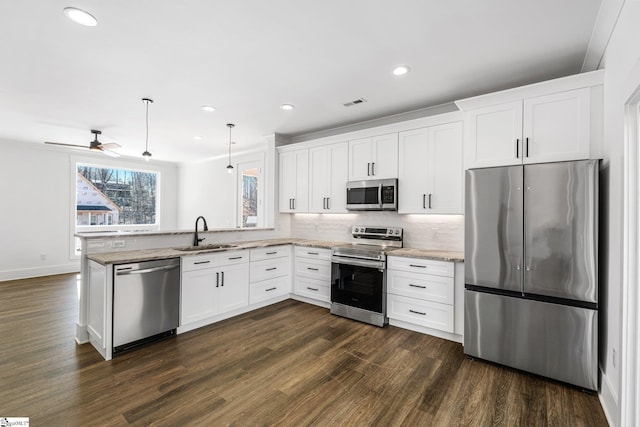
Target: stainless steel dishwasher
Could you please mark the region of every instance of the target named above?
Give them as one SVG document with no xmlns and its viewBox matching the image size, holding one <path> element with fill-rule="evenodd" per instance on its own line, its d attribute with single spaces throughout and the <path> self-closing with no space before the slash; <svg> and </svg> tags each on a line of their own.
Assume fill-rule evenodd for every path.
<svg viewBox="0 0 640 427">
<path fill-rule="evenodd" d="M 116 265 L 114 273 L 113 302 L 113 354 L 168 336 L 175 335 L 179 322 L 180 280 L 180 260 L 177 258 L 128 264 Z"/>
</svg>

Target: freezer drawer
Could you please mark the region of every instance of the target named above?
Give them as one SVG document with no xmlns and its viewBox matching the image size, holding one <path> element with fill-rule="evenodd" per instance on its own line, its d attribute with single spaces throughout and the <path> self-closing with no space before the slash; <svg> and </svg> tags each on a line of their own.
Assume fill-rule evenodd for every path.
<svg viewBox="0 0 640 427">
<path fill-rule="evenodd" d="M 464 352 L 468 355 L 495 362 L 592 390 L 598 390 L 597 361 L 597 311 L 588 309 L 465 290 Z"/>
</svg>

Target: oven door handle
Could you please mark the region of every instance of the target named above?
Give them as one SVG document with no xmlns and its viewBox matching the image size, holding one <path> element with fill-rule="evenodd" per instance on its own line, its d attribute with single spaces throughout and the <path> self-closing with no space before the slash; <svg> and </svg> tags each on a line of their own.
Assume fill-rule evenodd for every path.
<svg viewBox="0 0 640 427">
<path fill-rule="evenodd" d="M 382 272 L 384 271 L 384 263 L 382 262 L 362 260 L 357 259 L 353 258 L 347 258 L 343 259 L 339 258 L 332 258 L 331 262 L 337 264 L 341 264 L 357 266 L 376 269 Z"/>
</svg>

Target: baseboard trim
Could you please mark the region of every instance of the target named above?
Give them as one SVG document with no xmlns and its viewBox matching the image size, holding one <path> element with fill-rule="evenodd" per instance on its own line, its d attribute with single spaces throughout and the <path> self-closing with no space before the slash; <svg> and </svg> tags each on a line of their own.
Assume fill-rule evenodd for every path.
<svg viewBox="0 0 640 427">
<path fill-rule="evenodd" d="M 0 271 L 0 282 L 4 281 L 24 279 L 51 275 L 71 273 L 80 273 L 80 261 L 74 261 L 73 263 L 54 265 L 49 266 Z"/>
<path fill-rule="evenodd" d="M 612 386 L 606 374 L 600 370 L 601 386 L 598 395 L 599 399 L 605 415 L 610 426 L 618 426 L 618 404 L 617 391 Z"/>
</svg>

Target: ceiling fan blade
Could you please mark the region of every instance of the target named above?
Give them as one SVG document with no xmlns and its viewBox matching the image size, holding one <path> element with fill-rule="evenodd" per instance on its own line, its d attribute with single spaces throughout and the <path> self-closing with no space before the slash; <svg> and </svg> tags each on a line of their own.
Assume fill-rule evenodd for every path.
<svg viewBox="0 0 640 427">
<path fill-rule="evenodd" d="M 64 143 L 52 142 L 46 141 L 43 143 L 51 145 L 65 146 L 79 148 L 83 148 L 85 149 L 89 148 L 85 145 L 70 144 Z"/>
<path fill-rule="evenodd" d="M 102 152 L 107 155 L 115 158 L 120 156 L 119 154 L 113 151 L 105 149 L 103 149 Z"/>
<path fill-rule="evenodd" d="M 102 143 L 101 146 L 102 149 L 117 149 L 122 147 L 119 144 L 115 143 Z"/>
</svg>

